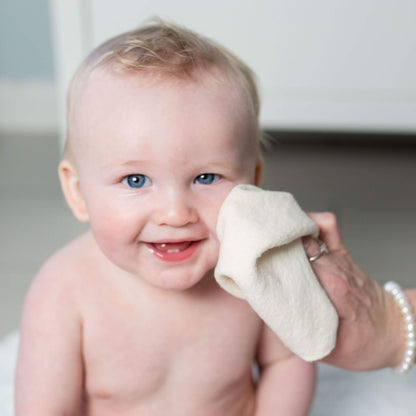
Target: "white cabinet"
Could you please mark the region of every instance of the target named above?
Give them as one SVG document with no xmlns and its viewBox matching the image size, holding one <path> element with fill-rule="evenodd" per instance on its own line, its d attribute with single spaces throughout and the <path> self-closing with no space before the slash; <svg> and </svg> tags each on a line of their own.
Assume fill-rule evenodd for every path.
<svg viewBox="0 0 416 416">
<path fill-rule="evenodd" d="M 258 76 L 262 100 L 261 120 L 264 127 L 274 129 L 307 130 L 336 130 L 416 132 L 416 0 L 245 0 L 236 0 L 201 2 L 186 0 L 117 0 L 51 0 L 56 39 L 58 76 L 62 91 L 79 60 L 91 48 L 110 36 L 135 27 L 150 17 L 155 15 L 180 23 L 217 40 L 231 49 L 251 66 Z"/>
</svg>

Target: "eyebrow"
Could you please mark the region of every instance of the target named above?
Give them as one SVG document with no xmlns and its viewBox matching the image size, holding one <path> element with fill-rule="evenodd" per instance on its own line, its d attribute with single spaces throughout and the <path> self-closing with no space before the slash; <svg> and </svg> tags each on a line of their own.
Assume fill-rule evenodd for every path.
<svg viewBox="0 0 416 416">
<path fill-rule="evenodd" d="M 139 159 L 137 160 L 130 160 L 123 162 L 118 163 L 110 162 L 109 164 L 103 165 L 103 169 L 108 169 L 119 170 L 129 168 L 135 168 L 137 165 L 141 168 L 152 164 L 151 161 L 144 159 Z M 225 169 L 229 167 L 229 164 L 227 160 L 223 160 L 221 158 L 214 160 L 208 160 L 203 163 L 208 169 L 212 169 L 219 168 Z M 188 163 L 192 164 L 192 160 Z"/>
<path fill-rule="evenodd" d="M 225 168 L 229 167 L 229 163 L 224 162 L 220 161 L 214 161 L 212 162 L 207 162 L 207 165 L 210 167 Z"/>
<path fill-rule="evenodd" d="M 148 161 L 146 160 L 129 160 L 131 161 L 121 162 L 122 163 L 114 162 L 110 162 L 109 164 L 103 165 L 103 168 L 107 169 L 108 168 L 112 168 L 116 169 L 123 168 L 134 167 L 140 165 L 142 165 L 148 163 Z"/>
<path fill-rule="evenodd" d="M 133 166 L 135 165 L 148 163 L 148 160 L 130 160 L 132 161 L 127 161 L 120 164 L 120 166 Z"/>
</svg>

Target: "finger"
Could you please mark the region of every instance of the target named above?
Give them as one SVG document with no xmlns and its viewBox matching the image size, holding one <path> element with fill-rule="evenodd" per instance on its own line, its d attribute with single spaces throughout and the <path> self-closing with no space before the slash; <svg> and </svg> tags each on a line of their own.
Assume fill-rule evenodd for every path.
<svg viewBox="0 0 416 416">
<path fill-rule="evenodd" d="M 318 225 L 320 232 L 320 239 L 324 241 L 327 246 L 329 251 L 333 251 L 340 250 L 345 248 L 343 242 L 341 234 L 338 225 L 336 217 L 333 213 L 326 212 L 324 213 L 308 213 L 309 217 Z"/>
<path fill-rule="evenodd" d="M 308 258 L 315 256 L 320 252 L 320 244 L 318 239 L 310 236 L 306 236 L 302 238 L 302 242 L 304 247 L 304 249 Z"/>
</svg>

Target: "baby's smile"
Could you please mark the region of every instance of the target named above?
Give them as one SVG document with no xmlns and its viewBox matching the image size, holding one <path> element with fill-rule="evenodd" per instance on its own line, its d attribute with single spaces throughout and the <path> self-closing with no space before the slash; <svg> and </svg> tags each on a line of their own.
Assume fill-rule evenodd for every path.
<svg viewBox="0 0 416 416">
<path fill-rule="evenodd" d="M 169 243 L 153 243 L 153 246 L 159 251 L 170 253 L 178 253 L 188 248 L 192 243 L 191 241 L 183 241 L 185 242 Z"/>
<path fill-rule="evenodd" d="M 191 257 L 199 246 L 202 240 L 186 240 L 184 241 L 163 242 L 145 243 L 150 252 L 160 259 L 164 261 L 174 262 L 186 260 Z"/>
</svg>

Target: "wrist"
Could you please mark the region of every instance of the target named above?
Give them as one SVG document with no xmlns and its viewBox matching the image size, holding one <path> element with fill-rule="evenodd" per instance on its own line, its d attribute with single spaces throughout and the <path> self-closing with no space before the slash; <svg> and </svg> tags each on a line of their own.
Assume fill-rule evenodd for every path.
<svg viewBox="0 0 416 416">
<path fill-rule="evenodd" d="M 413 324 L 416 328 L 416 317 L 415 319 L 416 313 L 416 290 L 412 289 L 414 290 L 405 290 L 404 292 L 406 296 L 410 306 L 413 313 Z M 413 364 L 415 364 L 416 362 L 416 355 L 413 360 Z M 416 346 L 415 348 L 415 353 L 416 351 Z M 416 338 L 414 341 L 416 342 Z"/>
<path fill-rule="evenodd" d="M 386 306 L 386 334 L 388 334 L 387 339 L 384 340 L 382 348 L 386 351 L 385 360 L 379 368 L 388 367 L 394 368 L 399 366 L 403 358 L 406 345 L 404 334 L 404 324 L 402 315 L 400 309 L 393 296 L 385 290 L 384 292 L 386 300 L 385 302 Z M 388 348 L 384 347 L 388 346 Z"/>
<path fill-rule="evenodd" d="M 397 283 L 393 282 L 387 282 L 384 287 L 387 295 L 387 302 L 389 303 L 390 331 L 393 348 L 392 353 L 392 361 L 390 364 L 398 374 L 405 374 L 411 369 L 415 361 L 416 343 L 416 329 L 415 317 L 413 312 L 414 308 L 414 302 L 416 299 L 416 291 L 410 293 L 403 291 Z"/>
</svg>

